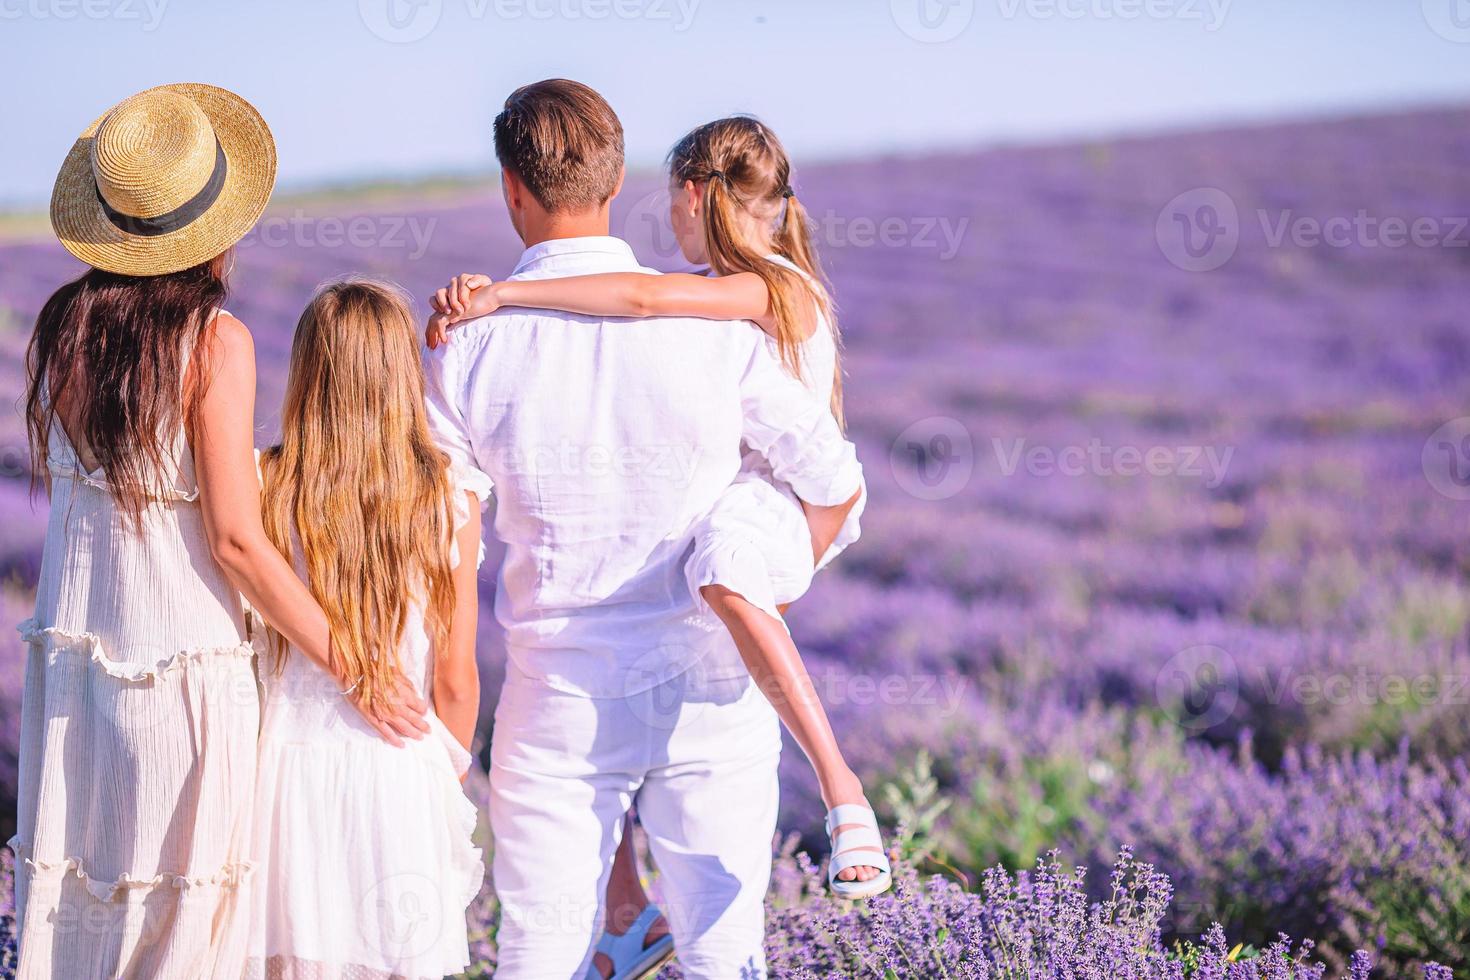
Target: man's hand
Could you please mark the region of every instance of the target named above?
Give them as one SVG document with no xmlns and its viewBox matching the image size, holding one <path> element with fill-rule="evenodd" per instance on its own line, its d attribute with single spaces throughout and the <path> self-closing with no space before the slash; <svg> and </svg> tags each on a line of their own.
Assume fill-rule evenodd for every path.
<svg viewBox="0 0 1470 980">
<path fill-rule="evenodd" d="M 486 315 L 495 312 L 500 305 L 493 289 L 493 280 L 486 275 L 465 273 L 455 277 L 449 285 L 436 291 L 430 301 L 434 312 L 428 322 L 425 339 L 430 349 L 435 349 L 447 341 L 449 329 L 459 321 Z"/>
<path fill-rule="evenodd" d="M 861 487 L 846 503 L 830 506 L 820 506 L 801 501 L 811 534 L 814 565 L 818 563 L 835 541 L 845 521 L 861 498 L 864 491 Z"/>
</svg>

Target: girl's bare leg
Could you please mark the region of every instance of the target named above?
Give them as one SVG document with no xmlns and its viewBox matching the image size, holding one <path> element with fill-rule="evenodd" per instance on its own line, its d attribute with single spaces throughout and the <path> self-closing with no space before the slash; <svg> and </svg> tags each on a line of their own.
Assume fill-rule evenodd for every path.
<svg viewBox="0 0 1470 980">
<path fill-rule="evenodd" d="M 826 712 L 816 695 L 815 687 L 792 639 L 782 623 L 724 586 L 710 585 L 701 589 L 701 594 L 729 630 L 741 654 L 744 663 L 814 767 L 824 801 L 829 810 L 839 804 L 865 804 L 861 782 L 843 759 Z M 839 880 L 869 881 L 881 872 L 872 866 L 857 866 L 838 873 Z"/>
<path fill-rule="evenodd" d="M 631 817 L 625 816 L 622 838 L 616 853 L 607 888 L 606 902 L 607 908 L 605 931 L 615 935 L 625 934 L 649 902 L 649 898 L 642 885 L 633 844 L 633 823 Z M 661 916 L 650 928 L 646 936 L 645 948 L 668 933 L 668 922 Z M 603 978 L 611 977 L 612 964 L 604 954 L 598 953 L 594 958 L 593 963 Z"/>
</svg>

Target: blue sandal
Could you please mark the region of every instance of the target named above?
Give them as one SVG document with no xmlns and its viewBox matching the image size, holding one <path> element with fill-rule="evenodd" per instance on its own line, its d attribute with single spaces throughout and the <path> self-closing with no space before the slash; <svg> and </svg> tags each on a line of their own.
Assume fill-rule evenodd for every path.
<svg viewBox="0 0 1470 980">
<path fill-rule="evenodd" d="M 609 980 L 644 980 L 672 959 L 675 952 L 672 936 L 667 934 L 649 945 L 645 945 L 648 933 L 661 914 L 656 906 L 651 904 L 645 907 L 626 933 L 617 936 L 604 931 L 597 944 L 596 951 L 605 955 L 612 963 L 612 973 Z M 589 965 L 585 980 L 603 980 L 594 962 Z"/>
</svg>

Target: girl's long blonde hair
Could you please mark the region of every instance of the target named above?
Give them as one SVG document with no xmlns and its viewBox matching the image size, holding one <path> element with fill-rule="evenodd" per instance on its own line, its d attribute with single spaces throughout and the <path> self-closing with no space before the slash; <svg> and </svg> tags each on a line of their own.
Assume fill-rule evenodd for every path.
<svg viewBox="0 0 1470 980">
<path fill-rule="evenodd" d="M 281 423 L 281 443 L 261 454 L 264 528 L 273 544 L 289 560 L 299 543 L 311 591 L 328 616 L 334 656 L 348 678 L 361 678 L 354 695 L 372 707 L 390 690 L 398 665 L 397 652 L 412 604 L 426 596 L 425 622 L 435 649 L 444 649 L 454 603 L 449 555 L 453 529 L 446 456 L 435 445 L 428 428 L 415 324 L 406 300 L 394 287 L 372 281 L 348 280 L 323 286 L 303 312 L 295 333 Z M 285 639 L 270 633 L 278 671 L 286 655 Z"/>
<path fill-rule="evenodd" d="M 840 423 L 843 419 L 840 343 L 831 295 L 813 242 L 813 223 L 791 187 L 791 162 L 781 142 L 767 126 L 751 116 L 735 116 L 712 121 L 693 130 L 677 143 L 668 157 L 671 180 L 679 186 L 688 181 L 704 188 L 702 216 L 706 248 L 713 270 L 722 276 L 744 271 L 760 276 L 767 286 L 776 327 L 775 339 L 782 362 L 797 378 L 802 377 L 803 318 L 798 304 L 814 302 L 829 323 L 839 347 L 839 362 L 834 377 L 832 411 Z M 769 260 L 759 243 L 751 243 L 740 227 L 741 210 L 772 227 L 771 249 L 807 274 L 805 278 Z"/>
</svg>

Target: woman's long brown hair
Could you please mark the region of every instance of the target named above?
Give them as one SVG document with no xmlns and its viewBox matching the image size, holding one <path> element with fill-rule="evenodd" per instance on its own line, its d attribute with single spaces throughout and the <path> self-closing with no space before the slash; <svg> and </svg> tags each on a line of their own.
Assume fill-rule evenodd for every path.
<svg viewBox="0 0 1470 980">
<path fill-rule="evenodd" d="M 839 423 L 843 420 L 840 342 L 830 290 L 815 250 L 812 221 L 791 187 L 792 168 L 789 157 L 775 133 L 757 119 L 747 116 L 733 116 L 706 123 L 687 134 L 671 151 L 668 165 L 672 181 L 678 186 L 687 181 L 703 187 L 704 205 L 702 212 L 706 247 L 712 268 L 722 276 L 745 271 L 759 276 L 767 286 L 776 327 L 775 340 L 783 364 L 798 378 L 802 377 L 802 325 L 808 321 L 798 313 L 798 304 L 815 302 L 829 323 L 839 346 L 839 363 L 834 378 L 832 410 Z M 751 243 L 741 230 L 739 210 L 772 224 L 771 249 L 807 274 L 805 278 L 769 260 L 758 243 Z"/>
<path fill-rule="evenodd" d="M 45 475 L 54 425 L 59 418 L 79 452 L 90 453 L 105 472 L 108 486 L 124 515 L 135 521 L 168 478 L 170 459 L 178 433 L 192 424 L 204 385 L 185 382 L 202 374 L 187 372 L 190 357 L 227 294 L 227 254 L 178 273 L 149 277 L 124 276 L 93 269 L 59 289 L 43 304 L 28 347 L 26 413 L 34 477 Z"/>
<path fill-rule="evenodd" d="M 282 414 L 280 444 L 262 453 L 263 521 L 267 536 L 288 560 L 299 545 L 311 591 L 328 616 L 334 652 L 348 677 L 361 679 L 354 695 L 371 707 L 389 691 L 398 667 L 397 653 L 412 603 L 426 597 L 425 621 L 435 650 L 445 648 L 454 604 L 450 562 L 453 521 L 446 455 L 436 447 L 428 428 L 415 322 L 405 298 L 390 285 L 349 279 L 322 287 L 303 313 L 296 329 Z M 285 660 L 286 643 L 272 632 L 277 670 Z"/>
</svg>

